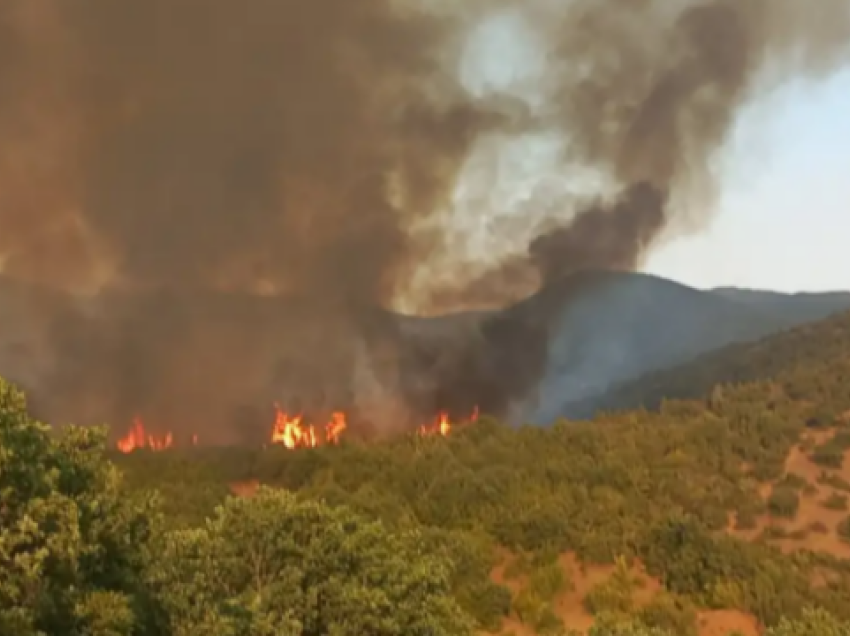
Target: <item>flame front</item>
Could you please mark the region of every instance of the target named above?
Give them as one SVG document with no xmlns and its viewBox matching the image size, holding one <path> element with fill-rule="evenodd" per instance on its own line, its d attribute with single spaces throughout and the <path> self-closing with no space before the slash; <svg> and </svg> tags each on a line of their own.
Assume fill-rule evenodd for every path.
<svg viewBox="0 0 850 636">
<path fill-rule="evenodd" d="M 173 442 L 172 433 L 168 432 L 163 435 L 155 435 L 146 432 L 143 421 L 140 417 L 136 417 L 127 435 L 117 441 L 116 445 L 119 451 L 123 453 L 129 453 L 137 449 L 146 448 L 155 451 L 161 451 L 171 447 Z"/>
<path fill-rule="evenodd" d="M 282 445 L 288 449 L 312 448 L 322 444 L 338 444 L 342 434 L 347 428 L 347 422 L 346 413 L 339 411 L 333 413 L 330 419 L 324 426 L 324 437 L 316 431 L 322 429 L 315 426 L 305 424 L 302 415 L 292 416 L 288 415 L 279 405 L 275 404 L 275 421 L 271 434 L 271 443 Z M 440 435 L 444 437 L 449 435 L 453 427 L 449 414 L 443 410 L 432 424 L 420 426 L 417 433 L 422 436 Z M 478 407 L 475 407 L 467 422 L 475 422 L 478 418 Z"/>
<path fill-rule="evenodd" d="M 326 441 L 330 443 L 338 444 L 341 433 L 347 428 L 347 423 L 345 415 L 343 412 L 336 412 L 332 414 L 331 421 L 326 424 Z"/>
<path fill-rule="evenodd" d="M 324 436 L 317 432 L 317 427 L 305 424 L 301 415 L 290 416 L 275 403 L 275 420 L 271 435 L 271 443 L 282 445 L 288 449 L 312 448 L 322 444 L 338 444 L 343 433 L 348 427 L 346 414 L 341 411 L 334 412 L 324 427 Z M 123 453 L 130 453 L 137 449 L 148 449 L 154 451 L 161 451 L 173 447 L 173 437 L 170 431 L 161 435 L 146 432 L 143 420 L 139 417 L 135 417 L 128 433 L 116 442 L 117 449 Z M 448 436 L 451 432 L 453 425 L 447 412 L 440 412 L 432 424 L 422 426 L 417 430 L 420 436 Z M 478 407 L 476 407 L 467 422 L 475 422 L 478 418 Z M 199 442 L 198 434 L 192 434 L 191 439 L 191 446 L 197 446 Z"/>
<path fill-rule="evenodd" d="M 425 436 L 438 435 L 446 437 L 451 433 L 452 425 L 448 413 L 444 411 L 439 413 L 439 414 L 435 421 L 429 425 L 424 425 L 419 428 L 419 434 Z"/>
<path fill-rule="evenodd" d="M 271 440 L 272 444 L 281 444 L 290 449 L 316 447 L 320 442 L 315 426 L 304 424 L 302 415 L 290 416 L 281 409 L 279 405 L 275 404 L 275 423 L 272 431 Z M 340 435 L 347 427 L 346 415 L 342 412 L 334 412 L 329 422 L 325 424 L 325 430 L 324 443 L 335 444 L 339 442 Z"/>
</svg>

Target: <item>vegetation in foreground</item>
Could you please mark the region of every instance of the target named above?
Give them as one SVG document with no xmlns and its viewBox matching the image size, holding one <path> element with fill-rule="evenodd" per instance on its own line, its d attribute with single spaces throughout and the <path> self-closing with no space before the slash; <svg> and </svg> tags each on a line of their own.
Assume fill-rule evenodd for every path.
<svg viewBox="0 0 850 636">
<path fill-rule="evenodd" d="M 607 415 L 590 422 L 562 422 L 549 429 L 510 429 L 487 419 L 444 438 L 410 438 L 374 446 L 346 445 L 291 452 L 282 449 L 141 453 L 108 461 L 102 430 L 70 428 L 55 436 L 28 416 L 20 393 L 0 383 L 0 634 L 121 636 L 268 635 L 465 635 L 475 631 L 568 634 L 563 601 L 588 582 L 581 573 L 604 567 L 606 574 L 581 594 L 582 611 L 594 617 L 593 636 L 674 636 L 699 633 L 701 614 L 731 609 L 753 617 L 773 636 L 850 634 L 850 558 L 838 549 L 805 549 L 809 546 L 850 546 L 850 516 L 839 500 L 850 488 L 846 461 L 850 438 L 843 418 L 850 412 L 850 317 L 845 316 L 775 338 L 770 346 L 770 379 L 714 387 L 704 399 L 663 403 L 657 413 L 642 410 Z M 252 497 L 229 497 L 228 484 L 255 481 L 264 484 Z M 814 506 L 830 515 L 809 523 L 800 513 Z"/>
</svg>

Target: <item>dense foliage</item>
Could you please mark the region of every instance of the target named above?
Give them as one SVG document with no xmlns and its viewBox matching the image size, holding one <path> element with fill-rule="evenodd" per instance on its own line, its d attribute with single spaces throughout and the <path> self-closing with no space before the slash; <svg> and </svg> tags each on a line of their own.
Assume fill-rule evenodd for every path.
<svg viewBox="0 0 850 636">
<path fill-rule="evenodd" d="M 829 505 L 836 510 L 846 482 L 838 472 L 850 442 L 843 416 L 850 412 L 850 317 L 845 316 L 740 350 L 729 364 L 751 382 L 708 385 L 706 377 L 724 377 L 716 355 L 703 362 L 709 370 L 683 369 L 677 378 L 693 377 L 705 396 L 689 401 L 662 401 L 657 411 L 638 410 L 601 416 L 590 422 L 560 422 L 549 428 L 509 428 L 487 418 L 442 438 L 412 436 L 378 446 L 352 444 L 290 452 L 281 448 L 177 451 L 114 457 L 125 476 L 121 498 L 116 471 L 102 459 L 99 433 L 74 429 L 55 439 L 26 416 L 19 396 L 5 387 L 1 415 L 2 566 L 14 564 L 0 582 L 0 619 L 23 634 L 58 633 L 171 635 L 208 634 L 465 634 L 471 625 L 494 632 L 508 613 L 542 633 L 566 633 L 555 612 L 555 600 L 573 585 L 556 563 L 567 552 L 586 564 L 614 563 L 614 573 L 587 594 L 584 607 L 597 617 L 593 636 L 676 636 L 694 633 L 698 611 L 709 608 L 737 609 L 756 616 L 772 636 L 850 634 L 850 563 L 827 553 L 777 550 L 767 530 L 755 541 L 738 535 L 763 518 L 794 518 L 805 490 L 828 483 L 836 490 Z M 838 430 L 805 451 L 823 471 L 815 484 L 785 470 L 785 459 L 805 431 Z M 636 562 L 664 586 L 648 603 L 634 601 L 639 582 L 630 575 Z M 249 498 L 229 498 L 228 484 L 255 480 L 270 487 Z M 51 536 L 23 541 L 20 537 L 55 499 L 54 521 L 34 525 Z M 56 620 L 76 620 L 76 631 L 55 631 Z M 161 522 L 146 491 L 161 494 Z M 835 530 L 850 542 L 850 514 Z M 92 566 L 76 564 L 90 545 Z M 497 564 L 504 568 L 503 581 L 490 576 Z"/>
<path fill-rule="evenodd" d="M 626 382 L 608 391 L 605 395 L 588 401 L 594 408 L 619 409 L 631 409 L 641 406 L 655 408 L 668 398 L 690 399 L 702 397 L 721 384 L 761 381 L 782 377 L 790 398 L 818 398 L 818 377 L 827 374 L 831 364 L 841 365 L 841 361 L 850 351 L 850 337 L 847 314 L 839 314 L 823 321 L 809 324 L 751 343 L 733 344 L 701 356 L 693 363 L 648 374 L 636 380 Z M 828 412 L 816 413 L 812 416 L 830 417 Z M 573 406 L 580 411 L 586 410 L 581 403 Z"/>
<path fill-rule="evenodd" d="M 344 508 L 299 500 L 284 491 L 263 490 L 252 500 L 229 499 L 205 524 L 195 528 L 173 528 L 161 523 L 152 499 L 129 495 L 120 488 L 120 473 L 104 459 L 104 431 L 71 427 L 52 437 L 48 428 L 29 419 L 21 394 L 0 381 L 0 633 L 4 636 L 298 636 L 302 635 L 453 636 L 471 633 L 471 621 L 457 604 L 450 588 L 453 564 L 429 547 L 428 540 L 415 531 L 390 533 L 380 521 L 371 521 Z"/>
<path fill-rule="evenodd" d="M 149 501 L 130 498 L 120 491 L 118 470 L 103 460 L 105 432 L 97 429 L 70 428 L 54 441 L 47 427 L 29 419 L 22 395 L 0 379 L 0 635 L 33 636 L 40 634 L 129 634 L 134 622 L 133 614 L 142 598 L 141 573 L 144 561 L 144 549 L 156 517 Z"/>
</svg>

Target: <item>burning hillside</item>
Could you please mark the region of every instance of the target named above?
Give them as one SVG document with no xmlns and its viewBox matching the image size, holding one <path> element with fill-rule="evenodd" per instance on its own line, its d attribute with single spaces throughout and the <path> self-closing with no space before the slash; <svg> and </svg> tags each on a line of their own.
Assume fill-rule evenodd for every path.
<svg viewBox="0 0 850 636">
<path fill-rule="evenodd" d="M 346 413 L 340 411 L 334 412 L 324 425 L 309 424 L 303 415 L 290 415 L 274 404 L 275 416 L 268 440 L 269 444 L 282 446 L 290 450 L 339 444 L 348 426 Z M 137 450 L 148 450 L 154 452 L 164 451 L 179 445 L 175 444 L 174 437 L 171 431 L 161 434 L 148 432 L 142 419 L 137 417 L 127 433 L 116 442 L 116 449 L 122 453 L 128 454 Z M 420 425 L 415 432 L 421 436 L 448 436 L 455 426 L 477 421 L 479 411 L 476 407 L 469 418 L 453 423 L 447 412 L 440 412 L 432 423 Z M 193 434 L 190 439 L 191 446 L 197 446 L 199 442 L 198 434 Z"/>
<path fill-rule="evenodd" d="M 568 273 L 587 268 L 635 270 L 662 235 L 693 216 L 688 201 L 698 195 L 700 210 L 709 209 L 716 190 L 710 166 L 744 102 L 788 76 L 824 74 L 844 63 L 850 44 L 850 18 L 846 0 L 818 0 L 816 10 L 797 0 L 685 0 L 451 3 L 444 6 L 402 0 L 235 2 L 231 0 L 78 0 L 4 0 L 0 13 L 0 287 L 11 299 L 1 302 L 0 372 L 27 388 L 39 413 L 49 420 L 130 422 L 135 415 L 182 440 L 196 433 L 208 444 L 268 439 L 267 404 L 307 418 L 342 410 L 349 434 L 382 435 L 415 429 L 441 411 L 466 414 L 476 405 L 496 416 L 533 397 L 548 355 L 548 332 L 559 305 L 547 296 L 516 303 Z M 513 81 L 474 81 L 493 53 L 475 43 L 498 20 L 508 20 L 544 66 Z M 554 150 L 530 179 L 512 180 L 502 161 L 532 139 Z M 483 306 L 497 310 L 425 321 L 392 314 L 391 308 L 429 315 Z M 141 435 L 132 442 L 150 446 L 167 442 Z M 524 196 L 504 196 L 522 184 Z"/>
</svg>

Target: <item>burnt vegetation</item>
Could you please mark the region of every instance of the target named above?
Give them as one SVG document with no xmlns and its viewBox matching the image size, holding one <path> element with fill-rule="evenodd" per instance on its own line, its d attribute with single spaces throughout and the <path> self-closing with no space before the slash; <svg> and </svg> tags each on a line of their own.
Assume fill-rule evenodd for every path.
<svg viewBox="0 0 850 636">
<path fill-rule="evenodd" d="M 4 385 L 2 404 L 2 495 L 4 584 L 0 589 L 0 627 L 15 626 L 15 634 L 55 633 L 63 619 L 92 634 L 362 634 L 427 634 L 501 633 L 514 624 L 541 634 L 565 633 L 564 600 L 581 593 L 579 610 L 595 618 L 594 634 L 695 634 L 706 611 L 739 610 L 778 635 L 813 624 L 819 630 L 850 619 L 850 550 L 846 500 L 845 453 L 850 435 L 845 423 L 850 405 L 850 315 L 842 315 L 759 342 L 708 355 L 676 371 L 676 379 L 693 378 L 693 400 L 663 400 L 657 408 L 610 412 L 589 421 L 562 421 L 549 428 L 508 427 L 486 416 L 444 438 L 411 436 L 376 444 L 351 442 L 291 452 L 281 448 L 187 449 L 104 457 L 103 440 L 94 429 L 75 430 L 55 441 L 26 417 L 19 395 Z M 21 554 L 37 555 L 39 545 L 50 555 L 35 574 L 21 565 Z M 46 514 L 53 520 L 27 535 L 25 518 Z M 802 518 L 808 501 L 836 521 Z M 62 543 L 73 526 L 80 553 Z M 788 459 L 796 453 L 808 472 L 792 470 Z M 840 548 L 824 549 L 816 537 L 832 538 Z M 609 572 L 587 588 L 593 569 Z"/>
</svg>

